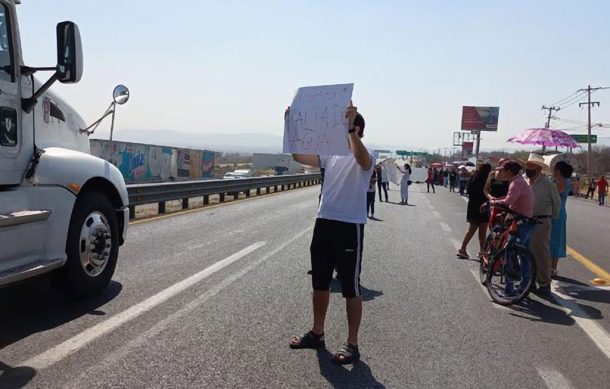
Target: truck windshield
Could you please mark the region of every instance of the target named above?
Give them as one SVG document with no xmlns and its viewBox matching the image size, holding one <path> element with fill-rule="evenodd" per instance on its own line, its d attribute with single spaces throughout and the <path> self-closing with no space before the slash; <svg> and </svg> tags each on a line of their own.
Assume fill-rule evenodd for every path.
<svg viewBox="0 0 610 389">
<path fill-rule="evenodd" d="M 0 5 L 0 80 L 12 81 L 12 66 L 10 37 L 9 19 L 8 13 L 5 5 Z"/>
<path fill-rule="evenodd" d="M 5 5 L 3 3 L 0 7 L 0 80 L 13 81 L 13 69 L 11 55 L 11 38 L 10 31 L 9 16 Z"/>
</svg>

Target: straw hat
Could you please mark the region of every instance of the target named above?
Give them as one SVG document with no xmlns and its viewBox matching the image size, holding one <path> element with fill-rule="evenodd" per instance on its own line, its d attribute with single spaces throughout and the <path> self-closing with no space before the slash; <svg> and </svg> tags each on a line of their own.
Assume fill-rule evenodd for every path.
<svg viewBox="0 0 610 389">
<path fill-rule="evenodd" d="M 549 170 L 550 168 L 545 162 L 544 157 L 538 154 L 534 153 L 530 153 L 530 154 L 527 161 L 525 161 L 529 164 L 533 164 L 536 165 L 540 167 L 544 170 Z"/>
</svg>

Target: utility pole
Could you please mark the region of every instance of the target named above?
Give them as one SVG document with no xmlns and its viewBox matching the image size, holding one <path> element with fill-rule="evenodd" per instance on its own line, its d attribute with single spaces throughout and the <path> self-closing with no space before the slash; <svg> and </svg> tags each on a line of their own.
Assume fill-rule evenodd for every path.
<svg viewBox="0 0 610 389">
<path fill-rule="evenodd" d="M 545 124 L 545 128 L 550 128 L 550 123 L 552 116 L 552 112 L 554 111 L 558 111 L 562 108 L 553 106 L 548 107 L 543 105 L 541 109 L 544 110 L 548 110 L 548 114 L 547 119 Z M 542 149 L 542 154 L 544 154 L 546 150 L 546 148 L 543 144 Z"/>
<path fill-rule="evenodd" d="M 591 130 L 592 126 L 591 121 L 591 108 L 595 106 L 600 106 L 600 101 L 592 102 L 591 99 L 591 92 L 604 89 L 610 89 L 607 87 L 600 87 L 592 88 L 589 84 L 588 87 L 584 89 L 580 89 L 579 92 L 586 91 L 588 97 L 587 102 L 579 103 L 579 107 L 586 105 L 588 110 L 588 141 L 587 164 L 587 175 L 591 178 L 591 162 L 590 164 L 592 150 L 591 141 Z"/>
<path fill-rule="evenodd" d="M 547 120 L 545 126 L 545 128 L 550 128 L 550 123 L 552 116 L 552 112 L 554 111 L 558 111 L 562 108 L 553 106 L 550 107 L 547 107 L 543 105 L 542 108 L 542 110 L 548 110 L 548 115 Z"/>
</svg>

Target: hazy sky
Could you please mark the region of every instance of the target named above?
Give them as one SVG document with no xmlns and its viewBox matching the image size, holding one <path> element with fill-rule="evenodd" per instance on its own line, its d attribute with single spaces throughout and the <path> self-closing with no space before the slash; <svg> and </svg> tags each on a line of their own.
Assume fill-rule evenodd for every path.
<svg viewBox="0 0 610 389">
<path fill-rule="evenodd" d="M 190 1 L 127 0 L 110 2 L 74 0 L 25 0 L 18 8 L 26 64 L 40 66 L 55 64 L 55 24 L 63 19 L 78 22 L 84 46 L 85 73 L 80 84 L 55 87 L 89 122 L 97 118 L 108 104 L 113 86 L 123 82 L 133 92 L 130 102 L 120 109 L 116 127 L 139 129 L 172 129 L 204 133 L 260 132 L 281 135 L 283 130 L 283 111 L 299 86 L 355 82 L 354 101 L 367 120 L 366 141 L 373 144 L 432 149 L 451 145 L 453 132 L 459 129 L 462 105 L 500 105 L 499 133 L 484 136 L 482 149 L 507 147 L 505 140 L 522 129 L 545 124 L 540 105 L 553 103 L 586 86 L 610 86 L 610 2 L 606 1 L 295 1 Z M 554 121 L 553 128 L 579 127 L 586 119 L 586 112 L 576 104 L 559 112 L 557 116 L 568 121 Z M 593 121 L 610 123 L 610 89 L 593 95 L 602 105 L 594 110 Z M 610 136 L 609 128 L 596 131 L 602 136 Z"/>
</svg>

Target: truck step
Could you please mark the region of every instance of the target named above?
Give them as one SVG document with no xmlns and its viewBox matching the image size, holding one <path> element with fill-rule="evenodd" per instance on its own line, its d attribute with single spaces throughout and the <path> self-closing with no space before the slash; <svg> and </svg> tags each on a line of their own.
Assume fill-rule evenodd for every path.
<svg viewBox="0 0 610 389">
<path fill-rule="evenodd" d="M 51 210 L 21 210 L 8 213 L 0 213 L 0 228 L 8 227 L 47 220 L 51 214 Z"/>
<path fill-rule="evenodd" d="M 20 266 L 7 269 L 0 271 L 0 287 L 4 286 L 25 280 L 61 267 L 63 263 L 63 259 L 56 259 L 54 260 L 39 260 Z"/>
</svg>

